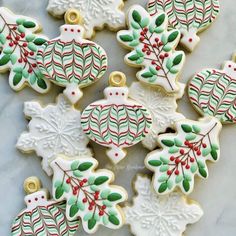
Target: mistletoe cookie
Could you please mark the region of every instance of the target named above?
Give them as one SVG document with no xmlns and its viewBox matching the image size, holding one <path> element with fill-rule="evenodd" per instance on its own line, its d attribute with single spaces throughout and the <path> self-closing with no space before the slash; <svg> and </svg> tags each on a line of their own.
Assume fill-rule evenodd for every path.
<svg viewBox="0 0 236 236">
<path fill-rule="evenodd" d="M 118 205 L 120 203 L 127 199 L 127 194 L 125 190 L 117 186 L 111 186 L 110 184 L 114 179 L 113 173 L 106 170 L 94 171 L 98 164 L 98 162 L 92 158 L 82 158 L 74 160 L 66 160 L 58 157 L 51 165 L 54 171 L 53 184 L 53 190 L 54 198 L 58 201 L 67 200 L 66 212 L 68 219 L 72 220 L 80 218 L 84 229 L 88 233 L 95 233 L 95 232 L 100 224 L 112 229 L 118 229 L 123 225 L 124 221 L 122 212 Z"/>
<path fill-rule="evenodd" d="M 65 19 L 69 23 L 62 26 L 61 29 L 61 35 L 57 38 L 49 41 L 42 46 L 38 52 L 37 60 L 40 70 L 45 77 L 59 86 L 66 87 L 64 93 L 74 105 L 83 95 L 79 88 L 85 87 L 95 82 L 103 76 L 107 69 L 107 56 L 103 48 L 93 42 L 83 39 L 84 33 L 85 32 L 84 28 L 79 25 L 72 25 L 80 22 L 80 17 L 77 11 L 71 10 L 67 12 Z"/>
<path fill-rule="evenodd" d="M 111 87 L 106 88 L 104 92 L 106 99 L 98 101 L 89 105 L 84 111 L 81 118 L 83 130 L 88 136 L 91 139 L 95 142 L 101 145 L 109 148 L 107 155 L 115 164 L 122 160 L 127 155 L 123 148 L 130 147 L 143 140 L 149 131 L 152 123 L 151 115 L 145 107 L 137 103 L 132 100 L 128 99 L 128 94 L 129 90 L 125 86 L 126 82 L 126 78 L 124 74 L 119 72 L 113 72 L 110 77 L 110 83 Z"/>
<path fill-rule="evenodd" d="M 88 147 L 87 149 L 88 140 L 83 131 L 81 125 L 81 112 L 75 109 L 64 95 L 62 93 L 58 98 L 56 104 L 42 107 L 39 102 L 26 102 L 25 105 L 24 112 L 26 116 L 31 119 L 29 126 L 29 132 L 24 132 L 17 141 L 17 148 L 24 152 L 30 153 L 30 152 L 34 151 L 43 158 L 42 164 L 43 168 L 48 175 L 52 175 L 52 170 L 50 167 L 50 163 L 60 154 L 66 155 L 68 159 L 75 156 L 92 156 Z"/>
<path fill-rule="evenodd" d="M 158 194 L 163 195 L 174 191 L 176 187 L 180 188 L 183 193 L 189 194 L 193 191 L 194 185 L 194 177 L 197 175 L 202 178 L 208 178 L 208 171 L 206 161 L 217 162 L 220 155 L 219 139 L 218 138 L 222 127 L 220 122 L 215 118 L 207 117 L 197 121 L 186 120 L 176 121 L 176 134 L 164 134 L 159 136 L 160 147 L 163 149 L 151 152 L 147 157 L 145 161 L 146 167 L 155 173 L 153 180 L 154 188 Z"/>
<path fill-rule="evenodd" d="M 203 215 L 203 212 L 199 204 L 191 200 L 186 198 L 178 192 L 170 193 L 172 194 L 162 197 L 160 196 L 158 197 L 152 188 L 150 179 L 147 177 L 137 176 L 135 183 L 135 191 L 137 192 L 137 196 L 133 200 L 133 205 L 125 207 L 124 210 L 126 217 L 126 223 L 131 225 L 131 229 L 133 234 L 137 236 L 149 235 L 152 236 L 182 236 L 188 224 L 192 224 L 198 222 Z"/>
<path fill-rule="evenodd" d="M 195 75 L 193 79 L 190 82 L 188 91 L 190 100 L 194 107 L 200 114 L 204 115 L 213 116 L 220 120 L 224 124 L 232 123 L 236 123 L 236 63 L 232 61 L 227 61 L 224 65 L 223 70 L 213 69 L 206 69 Z"/>
<path fill-rule="evenodd" d="M 83 20 L 83 25 L 85 29 L 85 38 L 91 38 L 95 33 L 94 29 L 97 28 L 102 29 L 104 25 L 108 25 L 111 30 L 115 30 L 120 28 L 125 25 L 125 15 L 121 10 L 124 4 L 122 0 L 65 0 L 49 0 L 48 10 L 53 16 L 58 17 L 63 16 L 66 11 L 73 8 L 79 11 L 82 16 Z"/>
<path fill-rule="evenodd" d="M 46 81 L 43 76 L 37 67 L 36 58 L 36 54 L 39 47 L 47 41 L 46 37 L 44 36 L 33 34 L 40 31 L 41 27 L 34 19 L 27 17 L 13 14 L 12 12 L 2 6 L 0 9 L 0 45 L 1 49 L 0 62 L 0 72 L 3 73 L 9 70 L 10 71 L 9 78 L 9 83 L 12 89 L 18 91 L 24 88 L 26 85 L 29 86 L 39 93 L 46 93 L 50 87 L 50 83 L 47 79 Z"/>
<path fill-rule="evenodd" d="M 197 45 L 199 43 L 200 39 L 197 34 L 209 27 L 219 14 L 219 0 L 187 0 L 189 1 L 181 0 L 149 0 L 148 6 L 148 10 L 152 17 L 164 11 L 169 17 L 169 24 L 171 28 L 179 29 L 182 35 L 180 42 L 188 51 L 193 51 Z"/>
<path fill-rule="evenodd" d="M 37 236 L 42 235 L 50 235 L 71 236 L 75 235 L 75 233 L 79 225 L 79 220 L 77 219 L 70 221 L 66 218 L 65 211 L 65 202 L 56 202 L 52 200 L 48 200 L 47 197 L 48 194 L 46 190 L 40 188 L 40 184 L 39 180 L 35 177 L 31 177 L 25 180 L 24 187 L 28 195 L 25 197 L 25 201 L 27 208 L 20 213 L 15 219 L 12 226 L 12 230 L 11 234 L 12 236 L 33 235 Z"/>
<path fill-rule="evenodd" d="M 180 89 L 179 93 L 173 94 L 169 94 L 159 88 L 154 88 L 150 86 L 146 86 L 138 82 L 134 82 L 129 89 L 129 95 L 130 97 L 144 106 L 151 112 L 153 123 L 152 128 L 142 142 L 145 147 L 151 150 L 155 149 L 158 144 L 157 140 L 159 134 L 165 132 L 169 128 L 175 128 L 175 121 L 181 120 L 185 118 L 182 114 L 176 112 L 177 106 L 176 100 L 181 98 L 184 94 L 185 84 L 179 84 Z"/>
<path fill-rule="evenodd" d="M 118 41 L 123 45 L 133 51 L 125 57 L 125 61 L 130 65 L 136 67 L 142 67 L 142 70 L 137 74 L 137 78 L 141 81 L 153 86 L 159 86 L 163 88 L 168 92 L 177 92 L 179 88 L 177 81 L 185 59 L 185 54 L 181 51 L 174 51 L 180 39 L 180 32 L 176 30 L 167 31 L 168 23 L 168 18 L 165 13 L 161 13 L 155 16 L 151 17 L 147 11 L 139 5 L 134 5 L 130 10 L 128 14 L 128 23 L 129 30 L 120 31 L 117 36 Z"/>
</svg>

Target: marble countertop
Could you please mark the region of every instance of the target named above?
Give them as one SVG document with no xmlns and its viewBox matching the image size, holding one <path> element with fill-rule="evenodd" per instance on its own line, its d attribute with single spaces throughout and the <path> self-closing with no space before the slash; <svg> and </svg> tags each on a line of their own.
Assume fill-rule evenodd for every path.
<svg viewBox="0 0 236 236">
<path fill-rule="evenodd" d="M 16 141 L 21 132 L 25 130 L 28 122 L 23 116 L 23 103 L 34 99 L 39 100 L 44 104 L 52 103 L 61 89 L 55 86 L 47 96 L 41 96 L 27 88 L 17 93 L 11 90 L 8 84 L 8 74 L 0 75 L 0 132 L 1 136 L 0 149 L 0 236 L 10 235 L 11 222 L 14 218 L 25 206 L 23 201 L 24 195 L 22 184 L 25 178 L 34 175 L 39 176 L 45 187 L 51 189 L 51 180 L 41 169 L 41 159 L 32 154 L 25 156 L 15 149 Z M 195 190 L 190 197 L 200 203 L 205 213 L 203 218 L 196 224 L 188 227 L 185 236 L 236 236 L 236 230 L 236 170 L 236 152 L 235 139 L 236 127 L 232 125 L 225 125 L 221 134 L 221 158 L 218 163 L 209 165 L 209 178 L 206 182 L 197 178 Z M 206 67 L 212 67 L 219 68 L 224 61 L 230 59 L 236 45 L 236 35 L 235 31 L 236 19 L 235 0 L 221 0 L 221 12 L 220 16 L 211 28 L 201 34 L 201 42 L 195 52 L 187 55 L 187 60 L 181 78 L 181 82 L 186 82 L 197 72 Z M 109 73 L 115 70 L 120 70 L 126 73 L 130 83 L 135 80 L 136 70 L 124 64 L 123 58 L 127 51 L 120 47 L 116 40 L 116 34 L 105 30 L 98 33 L 94 40 L 104 47 L 108 54 L 110 63 L 109 70 L 104 78 L 94 85 L 84 90 L 85 95 L 81 101 L 81 109 L 93 101 L 103 97 L 103 90 L 106 86 Z M 115 183 L 121 185 L 127 189 L 131 200 L 133 193 L 131 186 L 132 180 L 136 173 L 149 173 L 144 167 L 143 161 L 148 151 L 143 148 L 141 144 L 129 149 L 127 158 L 116 167 L 112 166 L 105 155 L 105 149 L 93 144 L 96 157 L 100 162 L 100 168 L 105 167 L 114 170 L 116 177 Z M 8 7 L 15 13 L 34 17 L 42 24 L 45 34 L 52 38 L 59 34 L 59 26 L 64 22 L 53 18 L 46 12 L 47 0 L 0 0 L 0 6 Z M 186 96 L 179 102 L 179 109 L 187 118 L 197 119 L 198 115 L 191 106 Z M 101 227 L 95 235 L 100 236 L 110 235 L 115 236 L 122 235 L 127 236 L 131 235 L 128 226 L 124 226 L 121 230 L 113 231 Z M 125 9 L 135 3 L 145 4 L 147 0 L 127 0 Z M 78 235 L 86 235 L 80 227 Z"/>
</svg>

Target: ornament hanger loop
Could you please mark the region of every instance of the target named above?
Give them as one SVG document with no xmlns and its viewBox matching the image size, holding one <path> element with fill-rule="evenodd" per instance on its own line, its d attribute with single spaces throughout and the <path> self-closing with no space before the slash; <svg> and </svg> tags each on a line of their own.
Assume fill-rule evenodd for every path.
<svg viewBox="0 0 236 236">
<path fill-rule="evenodd" d="M 41 186 L 41 182 L 40 182 L 39 178 L 35 177 L 31 177 L 27 178 L 24 182 L 24 189 L 27 194 L 31 194 L 36 192 L 40 190 Z"/>
<path fill-rule="evenodd" d="M 126 78 L 125 74 L 121 72 L 116 71 L 114 72 L 113 72 L 110 74 L 109 81 L 110 86 L 117 87 L 122 87 L 126 86 Z"/>
<path fill-rule="evenodd" d="M 65 20 L 66 24 L 75 25 L 80 24 L 82 20 L 82 18 L 79 11 L 75 9 L 70 9 L 66 12 L 65 16 Z"/>
</svg>

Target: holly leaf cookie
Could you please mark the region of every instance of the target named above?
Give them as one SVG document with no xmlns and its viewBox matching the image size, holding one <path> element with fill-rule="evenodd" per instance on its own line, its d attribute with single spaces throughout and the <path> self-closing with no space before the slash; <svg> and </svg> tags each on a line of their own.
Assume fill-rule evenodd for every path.
<svg viewBox="0 0 236 236">
<path fill-rule="evenodd" d="M 83 94 L 80 90 L 80 88 L 88 86 L 101 78 L 105 73 L 107 69 L 107 55 L 103 48 L 91 41 L 85 40 L 83 37 L 85 31 L 84 28 L 79 25 L 71 25 L 67 24 L 62 26 L 61 27 L 61 34 L 58 38 L 50 40 L 42 46 L 38 52 L 37 58 L 37 62 L 41 72 L 48 80 L 60 86 L 65 87 L 64 93 L 73 104 L 74 104 L 81 98 Z M 77 14 L 77 12 L 69 12 L 70 18 Z"/>
<path fill-rule="evenodd" d="M 152 236 L 181 236 L 186 229 L 186 225 L 196 223 L 203 216 L 203 212 L 199 204 L 185 197 L 181 193 L 175 192 L 165 196 L 157 196 L 153 190 L 151 184 L 151 180 L 147 177 L 142 176 L 138 175 L 135 182 L 135 190 L 138 194 L 133 199 L 133 205 L 127 206 L 123 209 L 125 213 L 126 219 L 126 223 L 130 225 L 132 233 L 137 236 L 149 235 Z"/>
<path fill-rule="evenodd" d="M 77 230 L 79 226 L 79 220 L 77 219 L 70 221 L 66 218 L 65 209 L 66 205 L 65 202 L 56 202 L 53 200 L 48 200 L 47 196 L 48 194 L 45 189 L 38 189 L 39 181 L 36 177 L 29 177 L 25 182 L 25 187 L 28 191 L 28 194 L 25 198 L 25 202 L 28 207 L 20 213 L 15 219 L 12 226 L 11 236 L 34 235 L 52 235 L 69 236 L 73 236 Z"/>
<path fill-rule="evenodd" d="M 47 93 L 50 87 L 50 82 L 44 78 L 44 77 L 37 67 L 36 59 L 36 55 L 39 47 L 46 42 L 47 38 L 43 36 L 35 34 L 36 32 L 40 31 L 41 27 L 34 19 L 24 16 L 16 15 L 7 9 L 1 6 L 0 11 L 0 46 L 1 50 L 0 59 L 0 72 L 3 73 L 9 70 L 10 71 L 9 78 L 9 83 L 12 89 L 18 91 L 22 89 L 27 85 L 36 91 L 40 93 Z"/>
<path fill-rule="evenodd" d="M 181 51 L 174 51 L 180 39 L 180 32 L 177 30 L 168 31 L 168 18 L 165 13 L 161 13 L 155 16 L 151 17 L 145 9 L 138 5 L 134 5 L 128 12 L 128 23 L 129 30 L 118 31 L 117 38 L 120 43 L 132 51 L 125 58 L 126 64 L 136 67 L 142 67 L 141 71 L 137 73 L 137 77 L 140 81 L 153 86 L 159 86 L 163 88 L 168 92 L 177 92 L 179 88 L 177 81 L 185 60 L 185 54 Z"/>
<path fill-rule="evenodd" d="M 153 179 L 154 188 L 159 195 L 167 194 L 173 191 L 178 187 L 184 194 L 189 194 L 193 191 L 194 185 L 194 179 L 195 175 L 205 179 L 208 177 L 208 169 L 206 163 L 207 161 L 216 162 L 219 160 L 220 153 L 219 140 L 219 135 L 222 126 L 218 119 L 211 117 L 207 117 L 196 121 L 186 120 L 176 121 L 176 134 L 164 134 L 159 136 L 159 142 L 162 149 L 151 152 L 146 158 L 145 163 L 146 167 L 155 173 Z"/>
<path fill-rule="evenodd" d="M 92 103 L 83 111 L 81 119 L 82 126 L 85 133 L 91 140 L 101 145 L 109 148 L 107 154 L 111 161 L 116 164 L 122 160 L 126 156 L 126 152 L 123 149 L 134 145 L 143 140 L 151 128 L 152 120 L 150 112 L 142 105 L 128 98 L 129 89 L 125 87 L 126 79 L 125 75 L 119 72 L 115 72 L 110 75 L 111 87 L 107 87 L 104 91 L 105 99 Z M 117 86 L 116 81 L 120 81 Z"/>
<path fill-rule="evenodd" d="M 29 123 L 29 131 L 22 133 L 17 143 L 17 148 L 22 151 L 28 153 L 34 151 L 38 154 L 37 155 L 43 158 L 42 163 L 43 168 L 48 175 L 52 175 L 52 170 L 49 164 L 60 154 L 66 155 L 69 158 L 76 156 L 86 157 L 84 156 L 91 156 L 90 149 L 86 147 L 89 141 L 83 131 L 81 125 L 81 112 L 75 109 L 62 93 L 58 98 L 56 104 L 43 107 L 37 102 L 25 102 L 24 112 L 26 116 L 31 119 Z"/>
<path fill-rule="evenodd" d="M 180 42 L 185 48 L 191 52 L 195 49 L 200 40 L 199 36 L 197 34 L 209 27 L 215 20 L 219 13 L 220 6 L 219 5 L 219 0 L 187 0 L 189 1 L 181 0 L 149 0 L 148 6 L 148 10 L 151 16 L 154 16 L 163 12 L 167 14 L 169 18 L 169 26 L 176 29 L 180 30 L 182 36 Z"/>
<path fill-rule="evenodd" d="M 174 128 L 176 121 L 186 118 L 181 114 L 176 111 L 177 107 L 176 100 L 181 98 L 184 94 L 185 84 L 179 84 L 180 89 L 179 93 L 175 94 L 169 94 L 159 88 L 154 88 L 150 86 L 146 86 L 139 82 L 134 82 L 129 89 L 129 97 L 133 99 L 141 104 L 147 108 L 151 113 L 153 122 L 152 127 L 150 131 L 147 135 L 142 142 L 144 146 L 150 150 L 152 150 L 156 148 L 158 144 L 157 140 L 159 134 L 165 132 L 169 128 Z"/>
<path fill-rule="evenodd" d="M 123 188 L 115 186 L 111 186 L 110 183 L 114 178 L 113 173 L 106 170 L 94 171 L 98 164 L 98 162 L 92 158 L 81 158 L 77 160 L 66 160 L 58 157 L 51 165 L 54 171 L 53 182 L 53 192 L 54 198 L 58 201 L 67 200 L 66 213 L 68 219 L 72 220 L 80 218 L 84 229 L 88 233 L 95 233 L 95 232 L 100 224 L 112 229 L 118 229 L 124 224 L 123 215 L 118 205 L 120 203 L 127 199 L 127 193 Z"/>
<path fill-rule="evenodd" d="M 213 69 L 203 69 L 200 73 L 196 74 L 190 82 L 188 92 L 190 100 L 195 109 L 201 114 L 205 116 L 213 116 L 218 119 L 221 123 L 225 124 L 236 123 L 236 63 L 232 61 L 227 61 L 224 65 L 223 70 Z"/>
<path fill-rule="evenodd" d="M 79 11 L 83 19 L 83 25 L 85 29 L 85 38 L 91 38 L 95 33 L 94 29 L 96 28 L 103 29 L 104 25 L 108 25 L 111 30 L 116 30 L 122 27 L 124 27 L 125 23 L 125 15 L 121 10 L 124 4 L 122 0 L 82 0 L 49 0 L 49 4 L 47 9 L 53 16 L 58 17 L 63 16 L 66 11 L 73 8 Z"/>
</svg>

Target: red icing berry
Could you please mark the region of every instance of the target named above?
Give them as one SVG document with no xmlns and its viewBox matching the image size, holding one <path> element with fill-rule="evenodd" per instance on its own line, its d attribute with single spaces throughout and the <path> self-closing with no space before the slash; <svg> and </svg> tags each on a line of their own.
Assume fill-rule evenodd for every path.
<svg viewBox="0 0 236 236">
<path fill-rule="evenodd" d="M 206 148 L 208 146 L 204 143 L 202 144 L 203 148 Z"/>
<path fill-rule="evenodd" d="M 190 158 L 190 162 L 194 163 L 193 162 L 196 160 L 194 158 Z"/>
<path fill-rule="evenodd" d="M 8 35 L 6 38 L 9 40 L 12 38 L 11 35 Z"/>
<path fill-rule="evenodd" d="M 87 183 L 88 180 L 87 179 L 83 179 L 83 182 L 86 183 Z"/>
<path fill-rule="evenodd" d="M 33 56 L 34 54 L 33 50 L 32 52 L 31 50 L 30 55 Z"/>
<path fill-rule="evenodd" d="M 179 175 L 180 171 L 179 173 L 179 170 L 176 170 L 175 173 L 175 175 Z"/>
<path fill-rule="evenodd" d="M 79 184 L 81 188 L 84 184 L 84 183 L 82 180 Z"/>
<path fill-rule="evenodd" d="M 167 53 L 165 53 L 165 57 L 168 57 L 170 55 Z"/>
<path fill-rule="evenodd" d="M 25 33 L 21 33 L 21 38 L 24 38 L 25 37 Z"/>
<path fill-rule="evenodd" d="M 141 42 L 144 41 L 145 38 L 144 37 L 140 37 L 140 39 L 139 39 Z"/>
<path fill-rule="evenodd" d="M 185 152 L 184 149 L 180 149 L 180 154 L 183 155 L 184 155 Z"/>
<path fill-rule="evenodd" d="M 160 70 L 161 68 L 162 67 L 158 65 L 157 67 L 156 65 L 156 70 Z"/>
<path fill-rule="evenodd" d="M 91 212 L 93 210 L 93 206 L 90 205 L 88 208 Z"/>
<path fill-rule="evenodd" d="M 17 30 L 17 27 L 15 26 L 14 25 L 13 30 Z"/>
<path fill-rule="evenodd" d="M 30 67 L 28 70 L 28 73 L 32 73 L 33 71 L 32 67 L 31 69 Z"/>
<path fill-rule="evenodd" d="M 96 202 L 95 204 L 95 201 L 93 201 L 89 204 L 92 206 L 95 206 Z"/>
<path fill-rule="evenodd" d="M 159 42 L 159 46 L 163 46 L 163 43 L 161 42 Z"/>
<path fill-rule="evenodd" d="M 151 52 L 149 51 L 148 50 L 147 55 L 151 55 Z"/>
<path fill-rule="evenodd" d="M 181 160 L 177 158 L 175 161 L 176 164 L 178 164 L 182 161 Z"/>
<path fill-rule="evenodd" d="M 167 175 L 171 175 L 172 173 L 171 169 L 170 171 L 169 169 L 167 172 Z"/>
<path fill-rule="evenodd" d="M 173 157 L 172 155 L 170 158 L 171 161 L 174 161 L 175 159 L 174 155 Z"/>
<path fill-rule="evenodd" d="M 201 150 L 197 151 L 197 155 L 200 156 L 201 155 L 201 151 L 199 151 Z"/>
<path fill-rule="evenodd" d="M 188 146 L 190 144 L 188 140 L 187 140 L 183 143 Z"/>
<path fill-rule="evenodd" d="M 161 55 L 158 57 L 162 60 L 165 58 L 163 57 L 165 56 Z"/>
<path fill-rule="evenodd" d="M 185 166 L 186 164 L 185 160 L 184 162 L 183 160 L 181 163 L 182 166 Z"/>
<path fill-rule="evenodd" d="M 74 189 L 73 191 L 73 195 L 77 195 L 77 190 Z"/>
<path fill-rule="evenodd" d="M 157 44 L 153 44 L 153 47 L 156 48 L 157 46 Z"/>
<path fill-rule="evenodd" d="M 186 169 L 190 169 L 190 166 L 188 165 L 186 165 Z"/>
<path fill-rule="evenodd" d="M 14 45 L 13 41 L 12 43 L 11 41 L 9 44 L 10 47 L 13 47 Z"/>
<path fill-rule="evenodd" d="M 71 183 L 71 179 L 69 177 L 66 181 L 67 184 Z"/>
<path fill-rule="evenodd" d="M 17 35 L 15 38 L 18 42 L 20 40 L 20 36 Z"/>
<path fill-rule="evenodd" d="M 82 200 L 84 204 L 85 203 L 87 202 L 87 198 L 85 198 Z"/>
<path fill-rule="evenodd" d="M 103 204 L 102 209 L 105 210 L 106 208 L 105 204 L 104 206 Z"/>
<path fill-rule="evenodd" d="M 19 64 L 20 63 L 24 62 L 23 61 L 22 58 L 18 59 Z"/>
<path fill-rule="evenodd" d="M 27 47 L 29 45 L 26 43 L 27 42 L 23 43 L 23 47 Z"/>
<path fill-rule="evenodd" d="M 200 149 L 198 147 L 194 147 L 194 151 L 198 151 Z"/>
<path fill-rule="evenodd" d="M 103 216 L 104 215 L 104 211 L 100 211 L 99 214 L 99 216 Z"/>
<path fill-rule="evenodd" d="M 154 64 L 155 66 L 156 62 L 154 60 L 151 62 L 153 66 Z"/>
<path fill-rule="evenodd" d="M 155 38 L 155 41 L 158 42 L 159 42 L 159 38 Z"/>
</svg>

